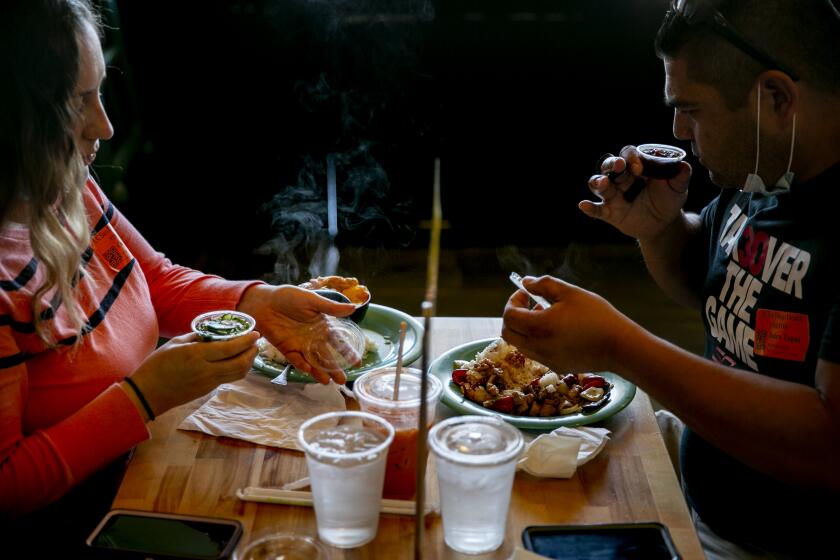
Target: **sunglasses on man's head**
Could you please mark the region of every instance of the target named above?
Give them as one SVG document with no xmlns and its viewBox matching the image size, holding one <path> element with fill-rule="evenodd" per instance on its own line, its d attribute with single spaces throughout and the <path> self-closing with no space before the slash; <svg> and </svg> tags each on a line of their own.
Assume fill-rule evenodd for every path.
<svg viewBox="0 0 840 560">
<path fill-rule="evenodd" d="M 763 50 L 751 44 L 747 38 L 731 25 L 716 7 L 718 3 L 714 0 L 672 0 L 670 11 L 680 17 L 689 25 L 707 25 L 722 37 L 746 54 L 771 69 L 782 71 L 795 81 L 799 81 L 799 75 L 789 67 L 777 61 Z"/>
</svg>

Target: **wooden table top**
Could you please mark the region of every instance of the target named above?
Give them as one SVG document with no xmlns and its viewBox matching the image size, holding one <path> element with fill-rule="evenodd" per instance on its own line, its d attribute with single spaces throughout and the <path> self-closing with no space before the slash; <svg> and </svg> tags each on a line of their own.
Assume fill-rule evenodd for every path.
<svg viewBox="0 0 840 560">
<path fill-rule="evenodd" d="M 470 558 L 509 559 L 516 545 L 521 545 L 521 530 L 530 525 L 655 521 L 666 525 L 683 559 L 703 559 L 703 555 L 675 474 L 656 423 L 648 396 L 639 390 L 629 407 L 598 425 L 611 430 L 611 439 L 600 455 L 578 469 L 572 479 L 540 479 L 519 471 L 515 478 L 504 545 L 494 553 L 478 556 L 459 555 L 444 545 L 441 518 L 433 514 L 427 518 L 424 542 L 424 559 Z M 153 438 L 138 446 L 112 507 L 240 519 L 245 529 L 239 550 L 252 535 L 274 530 L 318 536 L 313 508 L 239 501 L 235 490 L 248 486 L 277 486 L 306 476 L 305 460 L 301 452 L 265 447 L 238 440 L 176 429 L 182 420 L 202 403 L 197 400 L 165 413 L 150 425 Z M 376 539 L 361 549 L 344 550 L 328 547 L 332 559 L 413 559 L 414 517 L 382 514 Z M 500 334 L 502 320 L 495 318 L 436 318 L 432 320 L 432 352 L 435 357 L 456 345 Z"/>
</svg>

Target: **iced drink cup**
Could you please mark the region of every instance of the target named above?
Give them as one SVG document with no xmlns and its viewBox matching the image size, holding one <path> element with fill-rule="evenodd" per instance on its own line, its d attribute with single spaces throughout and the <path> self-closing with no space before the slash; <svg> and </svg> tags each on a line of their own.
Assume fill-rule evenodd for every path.
<svg viewBox="0 0 840 560">
<path fill-rule="evenodd" d="M 374 539 L 377 533 L 387 450 L 393 439 L 395 429 L 383 419 L 364 412 L 343 411 L 323 414 L 308 420 L 299 429 L 298 440 L 306 455 L 319 536 L 322 541 L 339 548 L 352 548 L 364 545 Z"/>
<path fill-rule="evenodd" d="M 388 452 L 383 497 L 394 499 L 413 499 L 416 493 L 417 439 L 420 409 L 420 371 L 416 369 L 402 368 L 400 376 L 400 388 L 397 401 L 393 399 L 396 374 L 396 368 L 383 368 L 363 374 L 354 383 L 354 393 L 362 410 L 376 415 L 388 421 L 395 429 L 395 436 Z M 433 422 L 436 405 L 442 390 L 442 384 L 439 379 L 433 376 L 428 376 L 427 397 L 427 427 Z"/>
<path fill-rule="evenodd" d="M 516 463 L 524 447 L 523 435 L 515 428 L 495 417 L 481 416 L 460 416 L 448 419 L 434 426 L 429 433 L 429 445 L 435 457 L 441 500 L 441 510 L 446 544 L 455 551 L 468 554 L 477 554 L 496 550 L 503 543 Z"/>
</svg>

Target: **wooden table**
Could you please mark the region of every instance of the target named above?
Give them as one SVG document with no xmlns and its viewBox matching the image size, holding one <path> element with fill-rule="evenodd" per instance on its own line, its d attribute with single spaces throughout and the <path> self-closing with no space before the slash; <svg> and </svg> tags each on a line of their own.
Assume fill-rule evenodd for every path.
<svg viewBox="0 0 840 560">
<path fill-rule="evenodd" d="M 466 558 L 508 558 L 517 544 L 521 545 L 521 532 L 527 525 L 657 521 L 667 526 L 683 559 L 704 558 L 686 505 L 654 417 L 649 398 L 639 390 L 630 406 L 601 424 L 612 432 L 611 440 L 598 457 L 581 467 L 571 479 L 541 479 L 519 472 L 514 484 L 505 543 L 497 552 L 476 557 L 460 555 L 445 547 L 440 516 L 428 516 L 423 557 L 431 559 Z M 196 401 L 167 412 L 151 424 L 152 439 L 139 445 L 114 502 L 114 507 L 240 519 L 246 531 L 239 548 L 254 534 L 271 529 L 317 535 L 315 515 L 312 508 L 242 502 L 234 495 L 238 488 L 254 485 L 279 486 L 307 475 L 303 453 L 260 446 L 234 439 L 214 437 L 197 432 L 176 430 L 176 426 L 201 403 Z M 363 548 L 348 550 L 330 549 L 332 559 L 412 559 L 414 524 L 413 517 L 382 514 L 377 539 Z M 485 318 L 433 318 L 432 352 L 435 357 L 454 346 L 477 339 L 499 336 L 501 319 Z M 262 468 L 251 468 L 261 462 Z"/>
</svg>

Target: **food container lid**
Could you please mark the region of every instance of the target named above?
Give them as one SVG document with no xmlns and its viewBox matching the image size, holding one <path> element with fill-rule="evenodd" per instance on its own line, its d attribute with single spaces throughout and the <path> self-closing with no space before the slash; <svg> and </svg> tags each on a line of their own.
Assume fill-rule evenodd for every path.
<svg viewBox="0 0 840 560">
<path fill-rule="evenodd" d="M 368 372 L 356 379 L 353 386 L 357 400 L 363 401 L 377 408 L 388 409 L 410 409 L 419 407 L 421 386 L 420 370 L 412 368 L 402 368 L 400 376 L 400 388 L 397 402 L 393 400 L 394 387 L 396 380 L 396 368 L 390 367 Z M 442 382 L 435 376 L 427 374 L 427 402 L 434 402 L 438 400 L 442 391 Z"/>
</svg>

